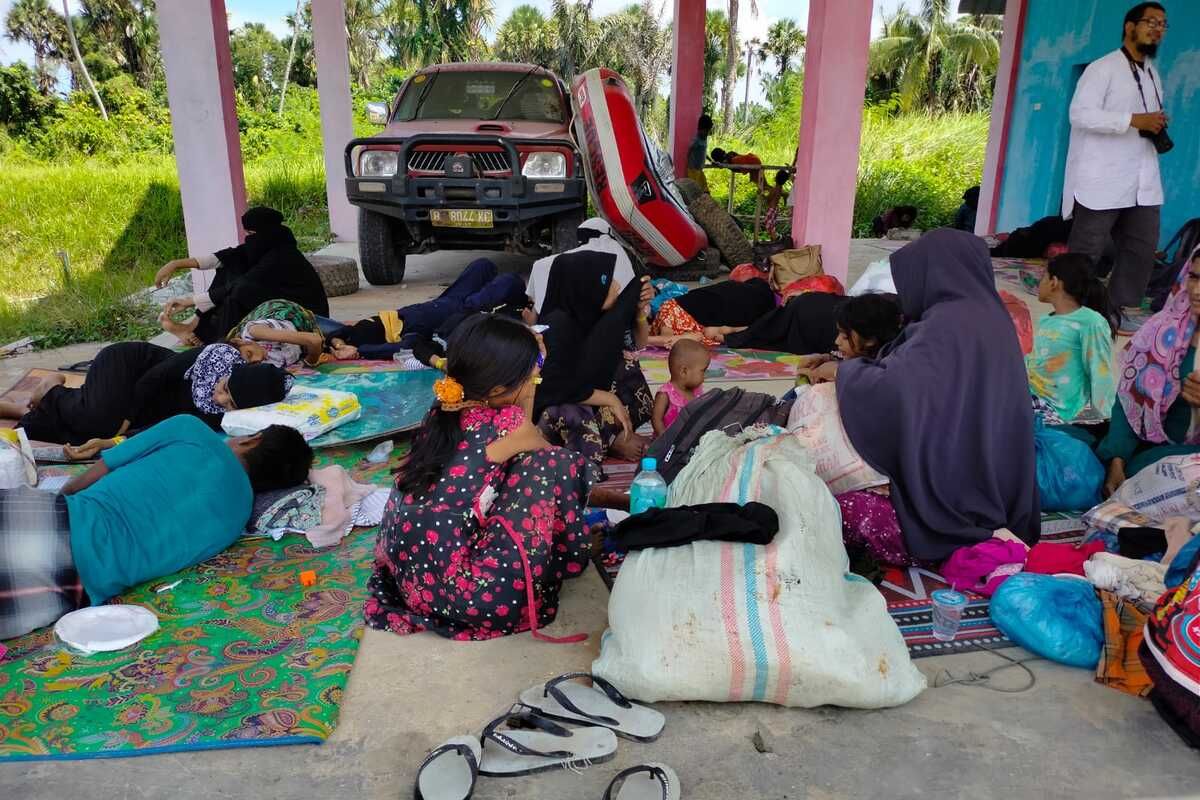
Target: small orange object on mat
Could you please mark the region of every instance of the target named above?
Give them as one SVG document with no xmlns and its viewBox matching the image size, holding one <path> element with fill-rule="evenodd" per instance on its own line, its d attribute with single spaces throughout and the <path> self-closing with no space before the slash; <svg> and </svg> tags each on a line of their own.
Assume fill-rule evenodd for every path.
<svg viewBox="0 0 1200 800">
<path fill-rule="evenodd" d="M 301 572 L 299 578 L 302 586 L 311 586 L 315 585 L 317 579 L 315 571 L 310 570 Z"/>
</svg>

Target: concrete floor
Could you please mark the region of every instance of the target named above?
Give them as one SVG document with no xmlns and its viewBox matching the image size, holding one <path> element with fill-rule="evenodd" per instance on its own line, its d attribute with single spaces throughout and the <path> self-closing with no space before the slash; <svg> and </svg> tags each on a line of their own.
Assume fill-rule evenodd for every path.
<svg viewBox="0 0 1200 800">
<path fill-rule="evenodd" d="M 480 800 L 507 798 L 599 799 L 614 773 L 645 760 L 669 763 L 680 773 L 685 800 L 812 798 L 1077 798 L 1181 797 L 1200 793 L 1200 761 L 1156 715 L 1149 703 L 1094 684 L 1088 672 L 1038 661 L 1031 664 L 1038 681 L 1029 692 L 1006 694 L 974 686 L 931 688 L 903 708 L 869 712 L 825 708 L 806 710 L 761 705 L 661 704 L 669 723 L 658 743 L 621 742 L 616 759 L 578 773 L 563 772 L 518 779 L 481 779 L 474 796 Z M 588 632 L 588 642 L 572 645 L 543 644 L 524 635 L 483 643 L 455 643 L 430 635 L 400 637 L 368 629 L 346 692 L 339 726 L 325 745 L 197 752 L 126 759 L 0 764 L 0 799 L 42 800 L 56 798 L 365 798 L 375 800 L 410 797 L 414 772 L 427 750 L 454 734 L 477 733 L 524 689 L 562 672 L 588 669 L 606 624 L 607 591 L 593 569 L 565 587 L 559 619 L 548 634 Z M 465 262 L 463 253 L 412 258 L 405 287 L 372 288 L 332 302 L 335 317 L 351 318 L 434 296 Z M 32 366 L 55 366 L 89 356 L 98 346 L 83 346 L 0 361 L 0 386 L 8 385 Z M 959 677 L 1003 663 L 995 654 L 975 653 L 916 661 L 932 686 L 943 669 Z M 875 242 L 855 244 L 851 277 L 888 252 Z M 996 675 L 997 687 L 1020 687 L 1026 676 L 1016 668 Z M 502 269 L 521 269 L 528 259 L 502 258 Z M 773 752 L 759 753 L 751 741 L 757 731 Z"/>
</svg>

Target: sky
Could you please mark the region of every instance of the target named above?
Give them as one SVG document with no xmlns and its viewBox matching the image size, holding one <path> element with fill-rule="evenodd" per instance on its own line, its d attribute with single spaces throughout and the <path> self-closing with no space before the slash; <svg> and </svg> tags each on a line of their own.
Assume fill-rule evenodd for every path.
<svg viewBox="0 0 1200 800">
<path fill-rule="evenodd" d="M 738 18 L 743 40 L 751 38 L 765 39 L 767 30 L 772 23 L 788 16 L 798 22 L 801 28 L 806 28 L 809 0 L 758 0 L 759 14 L 751 16 L 748 2 L 743 4 Z M 287 33 L 284 18 L 295 11 L 295 0 L 225 0 L 231 30 L 248 22 L 261 22 L 274 33 L 281 36 Z M 516 6 L 527 3 L 543 9 L 549 15 L 551 0 L 495 0 L 495 14 L 497 23 L 502 23 Z M 0 37 L 0 63 L 10 63 L 16 60 L 32 61 L 32 54 L 29 48 Z M 876 0 L 874 15 L 874 29 L 877 33 L 881 27 L 881 13 L 903 5 L 915 10 L 919 0 Z M 619 10 L 635 0 L 594 0 L 593 13 L 597 17 Z M 664 18 L 668 20 L 673 13 L 673 0 L 654 0 L 662 5 Z M 751 99 L 762 100 L 762 90 L 756 80 L 751 83 Z M 12 0 L 0 0 L 0 20 L 7 15 Z M 723 9 L 727 5 L 723 0 L 708 0 L 708 8 Z"/>
</svg>

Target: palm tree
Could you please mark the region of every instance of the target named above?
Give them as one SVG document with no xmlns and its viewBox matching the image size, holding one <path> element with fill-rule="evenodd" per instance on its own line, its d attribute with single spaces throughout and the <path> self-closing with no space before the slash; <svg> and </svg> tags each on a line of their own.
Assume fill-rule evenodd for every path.
<svg viewBox="0 0 1200 800">
<path fill-rule="evenodd" d="M 728 22 L 724 10 L 707 10 L 706 15 L 704 66 L 704 107 L 711 107 L 711 102 L 717 79 L 725 74 L 724 63 L 724 53 L 725 43 L 728 36 Z"/>
<path fill-rule="evenodd" d="M 134 77 L 139 85 L 149 88 L 161 66 L 158 30 L 153 0 L 81 0 L 78 17 L 83 37 L 93 52 L 99 52 L 111 59 L 115 66 Z"/>
<path fill-rule="evenodd" d="M 55 72 L 58 65 L 63 59 L 66 46 L 66 33 L 64 21 L 51 7 L 48 0 L 14 0 L 5 19 L 5 34 L 10 41 L 28 44 L 33 51 L 35 80 L 39 91 L 43 96 L 48 96 L 54 89 L 57 83 Z"/>
<path fill-rule="evenodd" d="M 769 27 L 766 41 L 762 43 L 759 55 L 760 64 L 768 57 L 774 58 L 777 66 L 777 77 L 781 79 L 791 66 L 793 61 L 806 46 L 806 35 L 792 19 L 784 19 L 774 23 Z"/>
<path fill-rule="evenodd" d="M 345 20 L 347 36 L 347 45 L 353 80 L 364 90 L 369 90 L 372 69 L 378 60 L 383 32 L 383 13 L 378 0 L 345 0 Z"/>
<path fill-rule="evenodd" d="M 672 53 L 670 29 L 659 24 L 663 9 L 651 0 L 645 0 L 639 5 L 633 5 L 602 20 L 602 46 L 610 61 L 609 65 L 625 77 L 631 86 L 639 113 L 644 118 L 650 110 L 657 95 L 657 83 L 670 64 Z"/>
<path fill-rule="evenodd" d="M 382 7 L 383 28 L 382 34 L 391 47 L 394 59 L 402 64 L 421 64 L 462 61 L 485 49 L 481 32 L 494 18 L 494 3 L 490 0 L 386 0 Z"/>
<path fill-rule="evenodd" d="M 951 20 L 950 15 L 950 0 L 923 0 L 921 9 L 916 13 L 901 9 L 885 18 L 883 36 L 871 43 L 870 70 L 872 77 L 886 79 L 897 91 L 901 108 L 906 111 L 922 108 L 932 111 L 979 108 L 985 104 L 990 82 L 999 63 L 999 40 L 996 32 L 976 24 L 971 20 Z"/>
<path fill-rule="evenodd" d="M 734 93 L 741 53 L 738 36 L 738 20 L 740 8 L 740 0 L 728 0 L 728 29 L 725 48 L 725 79 L 723 84 L 722 99 L 723 113 L 722 126 L 723 132 L 728 133 L 732 130 L 734 102 Z M 751 0 L 751 15 L 756 16 L 758 12 L 756 0 Z"/>
<path fill-rule="evenodd" d="M 539 9 L 531 5 L 522 5 L 515 8 L 497 32 L 493 48 L 497 58 L 508 61 L 536 64 L 546 66 L 551 62 L 553 48 L 547 37 L 549 22 Z"/>
<path fill-rule="evenodd" d="M 593 0 L 553 0 L 551 20 L 553 25 L 552 40 L 557 42 L 556 71 L 563 79 L 569 81 L 576 75 L 593 66 L 599 66 L 598 59 L 601 49 L 601 28 L 592 17 Z"/>
</svg>

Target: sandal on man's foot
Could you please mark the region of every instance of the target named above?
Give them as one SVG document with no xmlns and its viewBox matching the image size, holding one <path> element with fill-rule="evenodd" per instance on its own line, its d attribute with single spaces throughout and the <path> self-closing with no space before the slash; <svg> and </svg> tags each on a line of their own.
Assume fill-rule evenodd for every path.
<svg viewBox="0 0 1200 800">
<path fill-rule="evenodd" d="M 494 720 L 486 726 L 482 736 L 483 752 L 479 774 L 491 777 L 517 777 L 562 768 L 576 769 L 611 760 L 615 755 L 617 747 L 616 737 L 610 729 L 595 727 L 568 729 L 537 714 L 532 710 L 517 703 L 509 713 Z"/>
<path fill-rule="evenodd" d="M 534 687 L 522 692 L 519 699 L 521 703 L 534 709 L 543 717 L 563 722 L 608 728 L 621 737 L 641 742 L 651 742 L 658 738 L 665 725 L 665 717 L 653 708 L 628 700 L 611 683 L 588 673 L 580 672 L 562 675 L 547 682 L 542 686 Z M 574 681 L 579 678 L 589 678 L 593 685 L 589 687 Z"/>
<path fill-rule="evenodd" d="M 481 757 L 480 743 L 475 737 L 463 736 L 451 739 L 431 752 L 418 769 L 414 791 L 414 800 L 468 800 L 472 795 L 478 774 Z"/>
<path fill-rule="evenodd" d="M 670 767 L 660 763 L 650 763 L 629 768 L 619 773 L 610 784 L 603 796 L 603 800 L 681 800 L 681 789 L 677 775 Z M 613 794 L 615 788 L 617 793 Z"/>
</svg>

